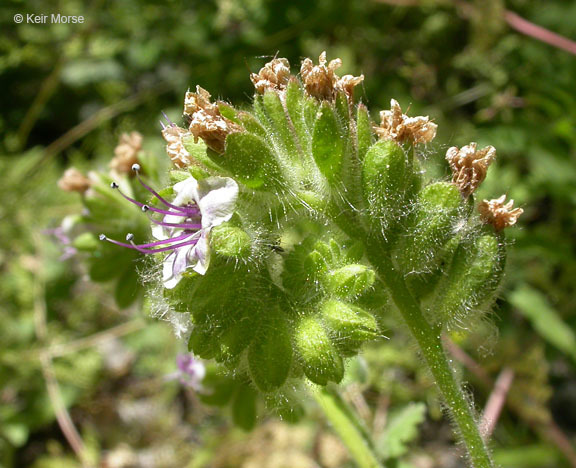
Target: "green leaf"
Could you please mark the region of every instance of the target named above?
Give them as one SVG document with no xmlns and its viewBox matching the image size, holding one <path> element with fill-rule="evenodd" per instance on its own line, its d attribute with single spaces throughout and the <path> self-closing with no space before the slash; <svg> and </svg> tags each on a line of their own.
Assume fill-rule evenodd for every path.
<svg viewBox="0 0 576 468">
<path fill-rule="evenodd" d="M 275 142 L 279 150 L 278 153 L 284 153 L 285 157 L 288 161 L 296 159 L 296 146 L 292 127 L 288 119 L 283 105 L 277 92 L 268 90 L 263 96 L 263 105 L 271 126 L 272 131 L 268 134 Z"/>
<path fill-rule="evenodd" d="M 227 169 L 241 182 L 248 187 L 256 189 L 263 188 L 269 188 L 277 186 L 281 176 L 279 167 L 272 151 L 263 139 L 255 135 L 247 133 L 234 133 L 229 135 L 226 140 L 226 148 L 225 155 L 222 159 L 221 164 Z"/>
<path fill-rule="evenodd" d="M 331 106 L 327 103 L 323 103 L 319 116 L 314 126 L 312 146 L 312 153 L 318 167 L 324 176 L 331 182 L 333 182 L 338 179 L 343 157 L 345 146 L 340 130 L 338 121 Z"/>
<path fill-rule="evenodd" d="M 373 136 L 372 131 L 372 126 L 369 114 L 367 108 L 361 104 L 358 106 L 357 117 L 357 152 L 359 160 L 363 160 L 368 149 L 371 145 Z"/>
<path fill-rule="evenodd" d="M 424 403 L 413 403 L 404 407 L 392 415 L 385 431 L 379 438 L 377 445 L 378 452 L 385 458 L 396 458 L 405 454 L 408 450 L 408 444 L 418 436 L 418 426 L 425 420 L 426 406 Z"/>
<path fill-rule="evenodd" d="M 267 323 L 262 328 L 257 339 L 252 344 L 249 349 L 248 358 L 249 366 L 251 375 L 255 383 L 261 391 L 266 392 L 272 391 L 283 385 L 287 378 L 292 364 L 292 346 L 288 326 L 285 319 L 279 310 L 274 317 L 268 317 Z"/>
<path fill-rule="evenodd" d="M 561 351 L 569 355 L 572 359 L 576 361 L 576 335 L 572 329 L 564 322 L 559 314 L 549 303 L 546 297 L 541 293 L 535 289 L 528 286 L 523 286 L 513 291 L 509 296 L 510 302 L 530 321 L 537 332 L 547 341 Z"/>
<path fill-rule="evenodd" d="M 256 421 L 256 392 L 250 387 L 246 385 L 242 385 L 236 392 L 232 405 L 232 414 L 234 423 L 245 431 L 249 431 L 254 428 Z"/>
</svg>

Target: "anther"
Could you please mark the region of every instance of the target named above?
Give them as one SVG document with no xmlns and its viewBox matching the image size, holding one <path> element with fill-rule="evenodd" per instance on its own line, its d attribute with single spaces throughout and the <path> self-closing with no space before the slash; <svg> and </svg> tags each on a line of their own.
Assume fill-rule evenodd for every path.
<svg viewBox="0 0 576 468">
<path fill-rule="evenodd" d="M 146 212 L 150 210 L 150 207 L 147 205 L 142 205 L 142 208 L 141 208 L 143 212 Z"/>
<path fill-rule="evenodd" d="M 107 238 L 105 234 L 100 234 L 99 236 L 99 240 L 102 241 L 108 240 L 107 239 Z"/>
<path fill-rule="evenodd" d="M 131 168 L 132 170 L 132 171 L 136 172 L 140 171 L 141 168 L 139 164 L 133 164 Z"/>
<path fill-rule="evenodd" d="M 112 182 L 110 185 L 111 188 L 113 189 L 117 189 L 119 186 L 116 182 Z"/>
<path fill-rule="evenodd" d="M 126 236 L 126 241 L 130 241 L 129 242 L 133 240 L 134 238 L 134 234 L 132 233 L 128 233 Z"/>
</svg>

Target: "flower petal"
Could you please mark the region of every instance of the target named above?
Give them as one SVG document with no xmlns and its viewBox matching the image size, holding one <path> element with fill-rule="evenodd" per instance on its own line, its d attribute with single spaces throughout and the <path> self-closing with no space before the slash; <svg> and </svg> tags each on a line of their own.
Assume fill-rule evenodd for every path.
<svg viewBox="0 0 576 468">
<path fill-rule="evenodd" d="M 173 191 L 177 194 L 175 198 L 172 203 L 177 206 L 184 206 L 190 203 L 194 202 L 198 200 L 198 181 L 194 177 L 190 177 L 178 183 L 173 186 Z"/>
<path fill-rule="evenodd" d="M 238 194 L 238 185 L 232 178 L 212 176 L 198 182 L 197 191 L 198 198 L 196 200 L 202 215 L 202 224 L 203 228 L 211 228 L 229 220 L 233 214 Z"/>
<path fill-rule="evenodd" d="M 187 259 L 190 267 L 199 274 L 204 275 L 208 268 L 210 260 L 210 253 L 208 241 L 208 231 L 203 231 L 200 238 L 194 247 L 194 249 L 191 249 L 188 253 Z"/>
<path fill-rule="evenodd" d="M 188 267 L 187 258 L 190 251 L 194 250 L 195 245 L 190 245 L 188 246 L 180 247 L 166 256 L 163 262 L 163 281 L 165 289 L 173 289 L 180 281 L 184 272 Z"/>
</svg>

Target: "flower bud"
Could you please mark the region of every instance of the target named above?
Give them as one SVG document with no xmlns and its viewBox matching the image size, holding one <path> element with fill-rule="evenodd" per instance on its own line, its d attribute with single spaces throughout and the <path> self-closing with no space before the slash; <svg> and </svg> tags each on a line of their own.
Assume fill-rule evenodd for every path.
<svg viewBox="0 0 576 468">
<path fill-rule="evenodd" d="M 505 261 L 505 249 L 502 236 L 483 227 L 477 232 L 461 241 L 453 256 L 452 261 L 436 288 L 434 301 L 429 311 L 430 319 L 443 324 L 458 323 L 462 322 L 473 313 L 479 314 L 485 311 L 491 304 L 503 273 Z"/>
<path fill-rule="evenodd" d="M 328 279 L 329 289 L 337 295 L 341 297 L 353 297 L 361 294 L 373 286 L 376 276 L 374 271 L 370 268 L 361 264 L 350 264 L 332 271 L 328 275 Z"/>
<path fill-rule="evenodd" d="M 424 188 L 420 194 L 416 210 L 413 216 L 413 226 L 401 239 L 396 248 L 395 257 L 404 274 L 429 272 L 434 268 L 446 242 L 455 234 L 454 227 L 459 218 L 458 213 L 462 198 L 457 188 L 453 184 L 441 182 L 431 184 Z"/>
<path fill-rule="evenodd" d="M 321 307 L 321 316 L 327 328 L 331 330 L 335 342 L 340 349 L 346 349 L 354 351 L 366 341 L 375 339 L 380 336 L 376 320 L 372 314 L 356 306 L 337 300 L 327 300 Z"/>
<path fill-rule="evenodd" d="M 414 193 L 414 186 L 417 176 L 412 167 L 408 165 L 407 156 L 401 146 L 391 140 L 382 140 L 377 142 L 367 151 L 363 164 L 362 185 L 364 200 L 367 207 L 367 221 L 377 233 L 381 233 L 385 240 L 391 242 L 397 233 L 395 228 L 401 219 L 408 214 L 410 199 Z"/>
<path fill-rule="evenodd" d="M 226 257 L 239 258 L 247 258 L 251 252 L 252 242 L 250 237 L 245 231 L 238 227 L 230 225 L 229 223 L 225 223 L 212 229 L 210 236 L 210 244 L 216 253 Z"/>
<path fill-rule="evenodd" d="M 344 373 L 344 367 L 342 359 L 323 327 L 314 317 L 308 317 L 301 320 L 296 329 L 294 340 L 295 347 L 299 354 L 305 375 L 313 382 L 320 385 L 326 385 L 330 380 L 337 383 L 342 380 Z"/>
</svg>

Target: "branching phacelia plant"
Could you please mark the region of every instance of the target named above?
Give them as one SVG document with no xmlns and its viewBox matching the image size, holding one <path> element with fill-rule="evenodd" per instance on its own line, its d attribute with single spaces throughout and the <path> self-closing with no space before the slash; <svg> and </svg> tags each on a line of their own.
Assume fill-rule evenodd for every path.
<svg viewBox="0 0 576 468">
<path fill-rule="evenodd" d="M 115 192 L 146 213 L 140 213 L 155 239 L 151 242 L 141 219 L 124 239 L 118 238 L 119 228 L 104 233 L 100 238 L 140 253 L 152 254 L 161 265 L 150 298 L 165 309 L 189 318 L 189 349 L 198 357 L 221 363 L 245 389 L 242 398 L 251 399 L 257 390 L 276 408 L 294 405 L 294 391 L 305 379 L 320 386 L 343 380 L 346 359 L 357 354 L 364 343 L 383 337 L 382 317 L 397 309 L 413 336 L 445 400 L 473 466 L 493 466 L 475 420 L 473 408 L 457 382 L 440 341 L 444 329 L 457 326 L 466 327 L 491 305 L 504 269 L 505 247 L 503 228 L 515 223 L 522 210 L 504 203 L 504 197 L 481 203 L 475 210 L 474 193 L 495 156 L 495 148 L 478 149 L 476 143 L 447 150 L 446 157 L 453 174 L 452 180 L 426 180 L 420 149 L 435 138 L 437 125 L 427 117 L 408 117 L 394 99 L 389 110 L 380 112 L 380 125 L 372 122 L 366 106 L 354 103 L 354 90 L 365 77 L 337 76 L 340 60 L 327 61 L 323 52 L 317 65 L 305 58 L 298 77 L 291 74 L 287 59 L 276 58 L 250 77 L 257 91 L 250 109 L 241 110 L 221 101 L 212 102 L 210 94 L 200 87 L 186 94 L 184 106 L 185 129 L 168 122 L 163 130 L 168 155 L 178 169 L 171 172 L 171 184 L 157 192 L 144 181 L 159 180 L 144 161 L 131 160 L 134 178 L 123 176 L 123 183 L 112 181 Z M 87 190 L 90 181 L 79 174 L 67 173 L 66 188 Z M 125 170 L 125 163 L 113 166 Z"/>
</svg>

